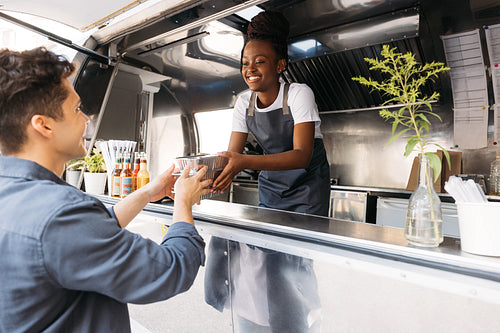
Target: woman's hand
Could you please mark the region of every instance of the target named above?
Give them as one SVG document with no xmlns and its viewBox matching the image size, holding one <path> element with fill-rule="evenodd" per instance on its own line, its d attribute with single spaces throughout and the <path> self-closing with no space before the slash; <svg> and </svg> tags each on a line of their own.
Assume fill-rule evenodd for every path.
<svg viewBox="0 0 500 333">
<path fill-rule="evenodd" d="M 227 151 L 218 153 L 219 156 L 223 156 L 228 158 L 228 163 L 221 173 L 214 182 L 212 188 L 211 192 L 214 193 L 219 192 L 221 193 L 227 189 L 230 185 L 234 177 L 245 168 L 244 164 L 244 160 L 245 156 L 241 154 Z"/>
</svg>

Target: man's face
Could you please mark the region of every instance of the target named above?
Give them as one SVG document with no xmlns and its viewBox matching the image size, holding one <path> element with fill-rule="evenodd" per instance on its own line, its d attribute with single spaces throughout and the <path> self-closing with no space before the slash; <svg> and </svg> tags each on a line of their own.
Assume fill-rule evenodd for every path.
<svg viewBox="0 0 500 333">
<path fill-rule="evenodd" d="M 81 100 L 71 84 L 67 79 L 63 79 L 62 83 L 68 92 L 68 96 L 62 105 L 63 117 L 61 120 L 56 121 L 55 128 L 55 145 L 56 153 L 66 160 L 68 160 L 84 156 L 86 153 L 85 142 L 83 135 L 89 118 L 80 110 Z"/>
</svg>

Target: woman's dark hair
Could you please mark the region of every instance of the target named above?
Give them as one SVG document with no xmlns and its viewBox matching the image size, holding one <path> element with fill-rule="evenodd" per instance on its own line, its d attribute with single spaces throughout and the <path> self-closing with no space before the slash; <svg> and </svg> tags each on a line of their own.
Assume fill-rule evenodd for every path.
<svg viewBox="0 0 500 333">
<path fill-rule="evenodd" d="M 63 118 L 62 105 L 68 95 L 68 91 L 62 84 L 62 79 L 66 78 L 72 74 L 74 67 L 68 60 L 61 56 L 55 54 L 42 47 L 26 51 L 18 52 L 6 49 L 0 50 L 0 150 L 2 154 L 9 154 L 19 151 L 26 139 L 26 128 L 34 115 L 38 114 L 47 116 L 56 119 Z"/>
<path fill-rule="evenodd" d="M 254 16 L 249 24 L 247 31 L 247 37 L 243 48 L 242 53 L 247 43 L 252 40 L 260 40 L 269 41 L 276 52 L 278 56 L 278 59 L 285 59 L 286 63 L 288 63 L 288 48 L 287 41 L 289 33 L 289 21 L 279 12 L 266 10 Z"/>
</svg>

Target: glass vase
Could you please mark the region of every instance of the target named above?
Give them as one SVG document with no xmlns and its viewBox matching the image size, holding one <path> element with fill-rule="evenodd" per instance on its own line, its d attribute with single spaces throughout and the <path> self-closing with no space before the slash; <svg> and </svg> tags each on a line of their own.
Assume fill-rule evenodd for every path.
<svg viewBox="0 0 500 333">
<path fill-rule="evenodd" d="M 433 185 L 433 172 L 426 155 L 420 157 L 419 181 L 417 189 L 410 196 L 406 219 L 405 236 L 410 244 L 423 247 L 437 247 L 443 240 L 441 202 L 439 197 L 435 191 Z"/>
</svg>

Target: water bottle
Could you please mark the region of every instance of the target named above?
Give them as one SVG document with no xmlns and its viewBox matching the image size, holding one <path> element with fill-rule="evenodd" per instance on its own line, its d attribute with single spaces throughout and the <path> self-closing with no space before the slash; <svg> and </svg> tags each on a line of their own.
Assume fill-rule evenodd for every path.
<svg viewBox="0 0 500 333">
<path fill-rule="evenodd" d="M 491 163 L 490 174 L 490 195 L 500 196 L 500 153 L 496 153 L 496 159 Z"/>
</svg>

